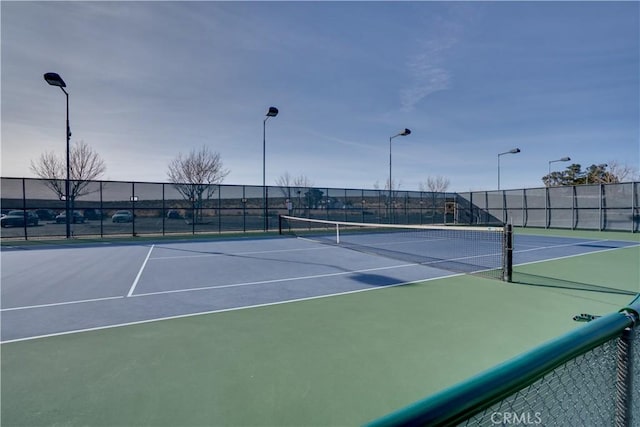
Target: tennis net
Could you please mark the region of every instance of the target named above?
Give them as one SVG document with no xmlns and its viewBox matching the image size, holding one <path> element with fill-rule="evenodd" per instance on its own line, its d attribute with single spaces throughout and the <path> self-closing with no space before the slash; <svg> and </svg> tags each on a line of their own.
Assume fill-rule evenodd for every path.
<svg viewBox="0 0 640 427">
<path fill-rule="evenodd" d="M 502 227 L 485 227 L 433 225 L 408 225 L 361 223 L 302 218 L 281 215 L 279 225 L 280 234 L 290 235 L 323 243 L 331 244 L 363 252 L 460 273 L 476 274 L 511 282 L 512 266 L 512 234 L 510 225 Z"/>
</svg>

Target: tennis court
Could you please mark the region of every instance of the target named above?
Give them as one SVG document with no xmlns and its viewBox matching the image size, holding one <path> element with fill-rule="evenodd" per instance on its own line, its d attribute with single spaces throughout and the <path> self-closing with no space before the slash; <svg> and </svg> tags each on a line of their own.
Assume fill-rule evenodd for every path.
<svg viewBox="0 0 640 427">
<path fill-rule="evenodd" d="M 418 263 L 337 245 L 322 244 L 307 238 L 276 237 L 119 243 L 2 247 L 2 425 L 84 424 L 103 425 L 358 425 L 463 379 L 577 326 L 571 316 L 581 312 L 606 313 L 625 305 L 640 289 L 638 236 L 624 233 L 573 233 L 569 236 L 521 233 L 514 238 L 514 284 L 448 271 L 438 263 Z"/>
</svg>

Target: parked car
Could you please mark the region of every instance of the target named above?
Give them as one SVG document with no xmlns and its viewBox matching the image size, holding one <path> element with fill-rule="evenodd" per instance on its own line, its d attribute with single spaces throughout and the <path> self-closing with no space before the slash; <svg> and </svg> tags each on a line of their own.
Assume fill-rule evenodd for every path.
<svg viewBox="0 0 640 427">
<path fill-rule="evenodd" d="M 167 218 L 172 219 L 181 219 L 182 217 L 179 211 L 175 210 L 169 210 L 167 213 Z"/>
<path fill-rule="evenodd" d="M 85 219 L 80 212 L 76 211 L 73 211 L 72 216 L 72 223 L 84 223 Z M 66 212 L 64 211 L 55 217 L 56 223 L 66 223 Z"/>
<path fill-rule="evenodd" d="M 128 222 L 132 222 L 133 220 L 133 214 L 129 211 L 123 210 L 119 210 L 121 211 L 116 211 L 114 215 L 112 217 L 112 222 L 116 223 L 120 222 L 123 223 Z"/>
<path fill-rule="evenodd" d="M 103 217 L 102 212 L 100 209 L 96 209 L 91 208 L 87 209 L 84 209 L 84 216 L 86 219 L 93 220 L 99 220 Z"/>
<path fill-rule="evenodd" d="M 56 217 L 56 212 L 50 209 L 37 209 L 35 212 L 40 220 L 54 220 Z"/>
<path fill-rule="evenodd" d="M 31 225 L 35 226 L 38 225 L 39 218 L 36 213 L 32 211 L 12 210 L 5 215 L 0 218 L 0 227 L 19 226 L 24 226 L 26 221 L 27 226 Z"/>
</svg>

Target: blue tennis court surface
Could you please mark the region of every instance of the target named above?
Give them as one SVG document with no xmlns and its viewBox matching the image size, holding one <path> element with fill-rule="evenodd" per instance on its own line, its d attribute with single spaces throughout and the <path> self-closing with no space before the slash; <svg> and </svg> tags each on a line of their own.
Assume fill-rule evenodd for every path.
<svg viewBox="0 0 640 427">
<path fill-rule="evenodd" d="M 239 309 L 363 291 L 449 276 L 454 273 L 437 268 L 437 264 L 422 265 L 297 238 L 242 238 L 205 241 L 160 242 L 155 244 L 97 244 L 69 247 L 3 248 L 1 255 L 2 269 L 2 318 L 1 333 L 3 342 L 110 327 L 190 315 Z M 524 264 L 637 245 L 635 242 L 515 235 L 514 265 Z"/>
</svg>

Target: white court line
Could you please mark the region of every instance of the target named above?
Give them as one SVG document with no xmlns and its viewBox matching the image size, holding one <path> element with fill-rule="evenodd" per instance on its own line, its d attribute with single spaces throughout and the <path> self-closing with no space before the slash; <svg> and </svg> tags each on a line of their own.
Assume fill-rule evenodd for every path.
<svg viewBox="0 0 640 427">
<path fill-rule="evenodd" d="M 139 280 L 152 252 L 155 245 L 152 245 L 135 279 L 127 295 L 127 297 L 131 297 L 137 285 Z"/>
<path fill-rule="evenodd" d="M 611 240 L 594 240 L 590 241 L 585 241 L 577 243 L 564 244 L 560 245 L 552 245 L 548 246 L 536 247 L 529 249 L 518 250 L 513 252 L 519 253 L 530 252 L 535 251 L 566 247 L 577 246 L 606 242 Z M 610 248 L 603 250 L 604 251 L 620 249 L 624 249 L 624 248 L 640 246 L 640 244 L 631 244 L 633 245 Z M 585 255 L 591 253 L 603 252 L 601 251 L 595 251 L 578 254 L 579 255 Z M 555 259 L 562 259 L 567 257 L 561 257 L 559 258 L 552 258 Z M 573 254 L 568 257 L 574 256 Z"/>
<path fill-rule="evenodd" d="M 380 289 L 414 283 L 464 275 L 464 273 L 455 273 L 453 274 L 403 283 L 383 286 L 379 288 L 365 289 L 327 295 L 252 306 L 218 310 L 206 312 L 154 319 L 143 321 L 67 332 L 26 338 L 8 341 L 0 341 L 0 343 L 20 341 L 51 336 L 64 335 L 79 332 L 97 330 L 170 319 L 206 314 L 272 305 L 340 295 L 376 289 Z M 252 282 L 177 290 L 163 291 L 132 295 L 132 297 L 141 297 L 191 291 L 208 290 L 223 288 L 242 286 L 283 282 L 297 280 L 303 280 L 350 274 L 405 267 L 420 265 L 413 263 L 392 266 L 319 275 L 280 279 L 266 281 Z M 117 296 L 66 302 L 0 309 L 0 312 L 22 310 L 94 302 L 125 298 L 121 296 Z M 636 247 L 640 246 L 640 244 L 633 245 L 617 248 L 611 248 L 585 253 L 571 255 L 549 259 L 515 264 L 519 266 L 540 263 L 617 250 Z M 550 246 L 537 249 L 546 249 L 560 246 Z M 528 252 L 534 249 L 519 251 L 514 253 Z M 139 279 L 144 263 L 136 279 Z M 603 242 L 599 240 L 593 242 Z"/>
<path fill-rule="evenodd" d="M 344 275 L 356 274 L 384 270 L 417 266 L 418 264 L 413 263 L 409 264 L 403 264 L 399 265 L 366 269 L 316 275 L 304 276 L 249 282 L 221 285 L 206 286 L 184 289 L 177 289 L 171 290 L 137 294 L 133 297 L 149 296 L 196 291 L 219 289 L 257 285 L 278 283 L 301 280 L 307 280 L 321 278 L 334 277 Z"/>
<path fill-rule="evenodd" d="M 533 261 L 522 263 L 515 264 L 513 265 L 521 266 L 534 264 L 552 261 L 566 259 L 571 258 L 593 254 L 601 253 L 618 250 L 630 248 L 640 247 L 640 243 L 627 246 L 604 249 L 596 251 L 570 255 L 548 259 Z M 527 250 L 514 251 L 514 253 L 530 252 L 538 249 L 529 249 Z M 548 249 L 558 247 L 556 246 L 552 246 L 544 248 L 538 248 L 541 249 Z"/>
<path fill-rule="evenodd" d="M 150 259 L 153 260 L 157 260 L 178 259 L 189 258 L 208 257 L 231 256 L 242 256 L 246 255 L 267 254 L 275 253 L 296 252 L 306 251 L 325 250 L 331 248 L 327 246 L 323 246 L 321 247 L 308 248 L 298 249 L 287 249 L 277 250 L 257 251 L 241 252 L 233 253 L 209 253 L 193 255 L 186 255 L 164 256 L 156 256 Z M 163 247 L 159 247 L 159 249 L 172 250 L 181 250 Z"/>
<path fill-rule="evenodd" d="M 133 298 L 138 297 L 151 296 L 175 293 L 226 288 L 265 284 L 269 284 L 276 283 L 299 280 L 305 280 L 343 275 L 354 274 L 375 271 L 397 268 L 402 268 L 419 265 L 417 264 L 402 264 L 400 265 L 342 272 L 289 278 L 277 279 L 233 284 L 208 286 L 186 289 L 181 289 L 128 295 Z M 75 304 L 86 302 L 97 302 L 121 298 L 125 296 L 119 296 L 117 297 L 109 297 L 78 301 L 63 302 L 57 303 L 36 305 L 32 306 L 17 307 L 1 309 L 0 312 L 7 311 L 15 311 L 34 308 L 44 308 L 56 306 Z"/>
<path fill-rule="evenodd" d="M 113 297 L 106 297 L 90 299 L 83 300 L 71 301 L 56 303 L 41 304 L 39 305 L 25 306 L 9 308 L 0 309 L 0 312 L 14 311 L 28 309 L 49 307 L 76 304 L 102 301 L 126 298 L 123 296 L 115 296 Z"/>
<path fill-rule="evenodd" d="M 448 276 L 423 279 L 384 286 L 342 292 L 324 295 L 315 296 L 275 302 L 223 309 L 165 317 L 145 320 L 105 326 L 75 330 L 21 338 L 3 341 L 0 341 L 0 344 L 4 344 L 38 339 L 52 337 L 109 329 L 155 322 L 199 316 L 211 314 L 222 313 L 256 308 L 273 306 L 339 296 L 357 293 L 384 289 L 388 288 L 425 282 L 464 275 L 462 274 L 453 274 Z"/>
</svg>

